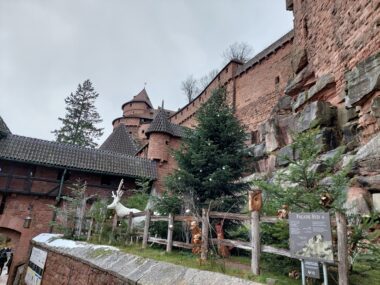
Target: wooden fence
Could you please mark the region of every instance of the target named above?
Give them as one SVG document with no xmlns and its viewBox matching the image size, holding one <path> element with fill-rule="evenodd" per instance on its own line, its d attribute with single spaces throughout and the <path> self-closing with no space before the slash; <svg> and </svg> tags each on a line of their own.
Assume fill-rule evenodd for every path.
<svg viewBox="0 0 380 285">
<path fill-rule="evenodd" d="M 142 247 L 146 249 L 148 242 L 166 245 L 166 251 L 171 252 L 173 247 L 189 249 L 193 248 L 192 244 L 173 240 L 174 221 L 190 222 L 195 220 L 202 223 L 202 232 L 201 259 L 207 259 L 207 256 L 210 243 L 234 247 L 246 250 L 251 251 L 251 269 L 253 274 L 260 274 L 259 264 L 261 252 L 268 253 L 294 258 L 288 249 L 278 248 L 268 245 L 262 245 L 260 241 L 260 223 L 274 223 L 285 220 L 276 217 L 260 216 L 258 212 L 254 211 L 249 214 L 243 214 L 209 211 L 206 209 L 202 209 L 202 218 L 192 217 L 194 216 L 174 215 L 162 216 L 154 215 L 149 211 L 144 211 L 137 213 L 131 213 L 126 217 L 128 220 L 128 230 L 131 231 L 133 218 L 138 217 L 145 216 L 144 230 L 142 240 Z M 223 219 L 236 220 L 250 223 L 251 237 L 250 242 L 236 240 L 209 238 L 209 231 L 210 219 Z M 338 244 L 337 243 L 338 252 L 338 260 L 334 263 L 338 265 L 339 281 L 339 285 L 348 284 L 348 264 L 346 220 L 344 216 L 338 213 L 336 216 L 336 222 L 332 220 L 332 224 L 337 226 Z M 164 221 L 168 222 L 167 238 L 149 237 L 149 229 L 151 222 Z M 118 223 L 116 215 L 113 224 L 114 231 Z"/>
</svg>

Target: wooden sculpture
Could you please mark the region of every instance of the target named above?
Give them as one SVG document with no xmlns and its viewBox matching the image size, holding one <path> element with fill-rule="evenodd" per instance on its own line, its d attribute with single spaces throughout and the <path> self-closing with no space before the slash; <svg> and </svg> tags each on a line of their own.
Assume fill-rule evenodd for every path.
<svg viewBox="0 0 380 285">
<path fill-rule="evenodd" d="M 249 210 L 252 211 L 260 211 L 262 207 L 262 195 L 261 190 L 252 190 L 254 191 L 249 191 Z"/>
<path fill-rule="evenodd" d="M 228 258 L 230 255 L 230 251 L 229 247 L 226 246 L 218 243 L 218 247 L 217 245 L 219 255 L 224 258 Z M 220 222 L 215 225 L 215 229 L 217 234 L 217 239 L 220 240 L 224 240 L 223 222 L 224 221 Z"/>
<path fill-rule="evenodd" d="M 191 242 L 193 246 L 192 251 L 193 254 L 197 254 L 197 255 L 201 253 L 201 230 L 199 227 L 197 222 L 196 221 L 192 221 L 190 224 L 190 228 L 192 235 L 192 237 Z"/>
</svg>

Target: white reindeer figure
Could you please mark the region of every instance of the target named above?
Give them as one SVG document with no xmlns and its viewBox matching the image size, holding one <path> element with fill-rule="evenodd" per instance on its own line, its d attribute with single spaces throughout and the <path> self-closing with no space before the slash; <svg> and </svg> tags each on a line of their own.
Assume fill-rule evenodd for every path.
<svg viewBox="0 0 380 285">
<path fill-rule="evenodd" d="M 109 206 L 108 204 L 107 209 L 115 209 L 117 216 L 121 218 L 126 216 L 130 214 L 130 212 L 134 213 L 138 213 L 142 211 L 139 210 L 134 208 L 128 208 L 121 204 L 120 201 L 121 198 L 124 193 L 124 191 L 120 189 L 122 188 L 124 182 L 122 178 L 120 182 L 120 183 L 115 195 L 113 191 L 112 192 L 113 201 Z M 132 226 L 136 227 L 135 226 L 139 227 L 143 226 L 143 222 L 145 221 L 145 216 L 141 216 L 143 217 L 139 217 L 133 218 L 132 225 Z"/>
</svg>

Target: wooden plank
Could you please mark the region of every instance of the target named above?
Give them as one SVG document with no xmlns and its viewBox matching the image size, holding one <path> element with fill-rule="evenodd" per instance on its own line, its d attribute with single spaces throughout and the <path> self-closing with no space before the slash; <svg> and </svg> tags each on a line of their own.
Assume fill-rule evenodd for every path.
<svg viewBox="0 0 380 285">
<path fill-rule="evenodd" d="M 260 229 L 259 216 L 259 212 L 257 211 L 252 211 L 251 214 L 251 246 L 252 250 L 251 259 L 251 270 L 253 274 L 258 275 L 260 274 L 260 264 L 259 266 L 260 258 L 260 242 Z"/>
<path fill-rule="evenodd" d="M 201 260 L 207 260 L 208 254 L 208 249 L 209 243 L 208 244 L 209 225 L 209 218 L 208 213 L 209 215 L 208 209 L 204 208 L 202 210 L 202 222 L 201 237 L 202 241 L 201 246 Z"/>
<path fill-rule="evenodd" d="M 209 216 L 210 218 L 214 218 L 227 219 L 238 220 L 245 221 L 250 219 L 248 214 L 232 213 L 222 212 L 210 211 Z"/>
<path fill-rule="evenodd" d="M 146 215 L 144 229 L 143 240 L 142 244 L 142 248 L 146 248 L 149 236 L 149 231 L 150 221 L 151 213 L 148 209 L 148 211 L 146 211 Z"/>
<path fill-rule="evenodd" d="M 168 221 L 169 217 L 168 219 L 168 216 L 164 216 L 152 215 L 151 217 L 151 221 Z"/>
<path fill-rule="evenodd" d="M 173 241 L 173 246 L 176 247 L 188 249 L 192 249 L 193 245 L 191 244 L 177 241 Z M 167 245 L 167 241 L 166 239 L 151 237 L 149 237 L 148 241 L 154 243 L 160 244 Z"/>
<path fill-rule="evenodd" d="M 178 247 L 188 249 L 192 249 L 193 247 L 193 245 L 189 243 L 174 241 L 173 240 L 173 245 L 174 247 Z"/>
<path fill-rule="evenodd" d="M 160 244 L 166 245 L 167 244 L 167 240 L 166 239 L 151 237 L 149 237 L 148 240 L 150 242 Z"/>
<path fill-rule="evenodd" d="M 234 247 L 242 249 L 251 251 L 251 247 L 250 242 L 246 242 L 242 241 L 225 239 L 218 239 L 214 238 L 210 240 L 212 241 L 211 242 L 215 244 L 219 244 L 227 246 Z"/>
<path fill-rule="evenodd" d="M 285 249 L 278 248 L 271 246 L 265 245 L 261 245 L 261 252 L 269 253 L 273 254 L 280 255 L 292 258 L 292 256 L 289 250 Z"/>
<path fill-rule="evenodd" d="M 336 212 L 337 236 L 338 261 L 338 273 L 339 279 L 338 284 L 341 285 L 347 285 L 348 283 L 348 252 L 347 225 L 347 220 L 344 214 L 345 213 Z"/>
<path fill-rule="evenodd" d="M 275 216 L 261 216 L 260 218 L 260 222 L 269 223 L 276 223 L 280 221 L 283 221 L 288 222 L 288 220 L 286 219 L 280 219 Z"/>
<path fill-rule="evenodd" d="M 146 216 L 147 212 L 150 212 L 148 211 L 141 211 L 143 212 L 133 213 L 133 217 L 139 217 Z"/>
<path fill-rule="evenodd" d="M 174 217 L 174 221 L 183 221 L 187 222 L 188 221 L 192 221 L 194 220 L 199 222 L 202 220 L 198 218 L 193 216 L 181 215 L 175 215 Z"/>
<path fill-rule="evenodd" d="M 167 242 L 166 251 L 169 252 L 171 252 L 172 251 L 173 241 L 174 222 L 174 218 L 173 214 L 170 213 L 168 219 L 168 225 Z"/>
</svg>

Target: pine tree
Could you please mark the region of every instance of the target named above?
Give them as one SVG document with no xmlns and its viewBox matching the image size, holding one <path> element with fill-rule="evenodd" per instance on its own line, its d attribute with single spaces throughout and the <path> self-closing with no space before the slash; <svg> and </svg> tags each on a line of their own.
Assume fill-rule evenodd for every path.
<svg viewBox="0 0 380 285">
<path fill-rule="evenodd" d="M 97 146 L 95 139 L 100 137 L 103 133 L 102 128 L 97 128 L 95 124 L 102 122 L 94 104 L 96 99 L 99 95 L 94 89 L 90 80 L 85 80 L 82 86 L 80 83 L 75 94 L 71 93 L 65 100 L 67 113 L 64 118 L 59 117 L 59 120 L 64 124 L 61 128 L 53 131 L 58 142 L 64 142 L 93 148 Z"/>
<path fill-rule="evenodd" d="M 235 117 L 233 110 L 226 101 L 226 91 L 223 87 L 214 91 L 210 99 L 199 110 L 197 116 L 198 126 L 193 130 L 189 130 L 180 149 L 173 152 L 179 168 L 167 179 L 167 186 L 169 191 L 173 193 L 179 193 L 191 199 L 194 207 L 198 209 L 203 205 L 209 205 L 220 210 L 233 211 L 239 208 L 245 196 L 240 194 L 245 185 L 237 182 L 244 170 L 244 147 L 245 133 L 243 128 Z"/>
</svg>

